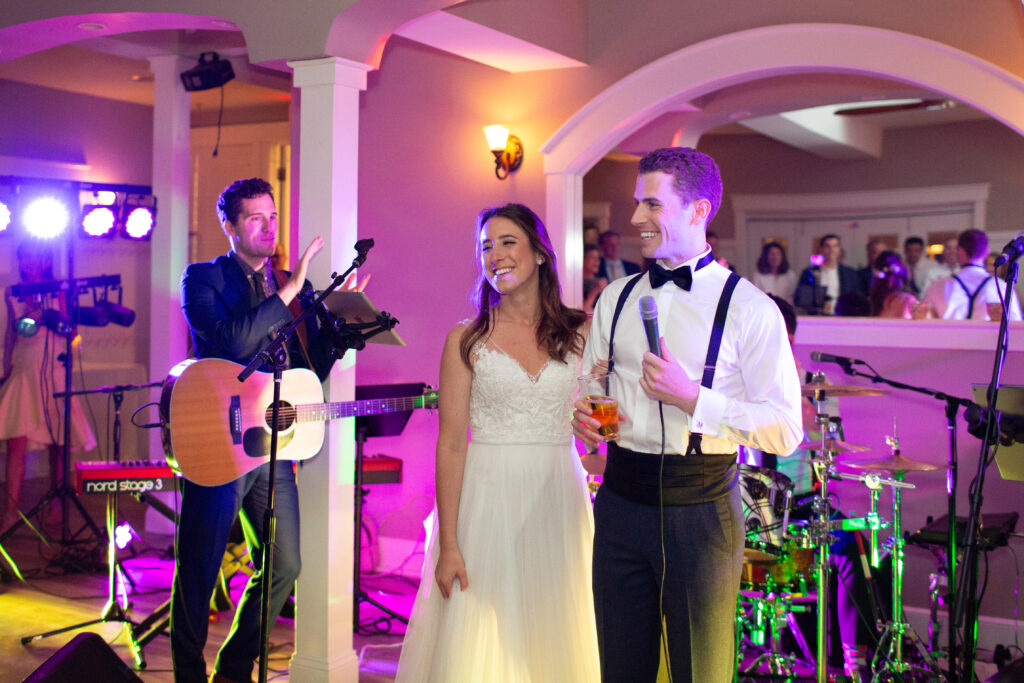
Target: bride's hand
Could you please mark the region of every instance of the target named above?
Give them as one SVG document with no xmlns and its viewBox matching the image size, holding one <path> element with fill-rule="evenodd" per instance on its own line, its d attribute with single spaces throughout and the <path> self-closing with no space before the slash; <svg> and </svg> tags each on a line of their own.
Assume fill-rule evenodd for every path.
<svg viewBox="0 0 1024 683">
<path fill-rule="evenodd" d="M 460 588 L 463 592 L 469 585 L 468 578 L 463 557 L 459 549 L 456 548 L 448 551 L 442 550 L 435 568 L 435 580 L 444 598 L 449 598 L 451 594 L 454 580 L 458 579 Z"/>
</svg>

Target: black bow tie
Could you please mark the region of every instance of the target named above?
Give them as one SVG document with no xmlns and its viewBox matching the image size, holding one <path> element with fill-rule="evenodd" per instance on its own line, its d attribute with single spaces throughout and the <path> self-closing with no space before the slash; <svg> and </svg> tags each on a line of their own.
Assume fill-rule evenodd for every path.
<svg viewBox="0 0 1024 683">
<path fill-rule="evenodd" d="M 649 272 L 650 283 L 652 288 L 657 289 L 663 286 L 666 282 L 671 281 L 675 283 L 678 287 L 689 292 L 692 284 L 692 273 L 689 266 L 682 266 L 670 271 L 659 264 L 655 263 L 650 267 Z"/>
<path fill-rule="evenodd" d="M 671 280 L 680 288 L 686 291 L 691 289 L 693 278 L 693 272 L 698 271 L 714 261 L 714 254 L 709 250 L 695 265 L 692 273 L 690 266 L 681 266 L 671 271 L 656 263 L 652 264 L 648 272 L 651 286 L 655 290 Z"/>
</svg>

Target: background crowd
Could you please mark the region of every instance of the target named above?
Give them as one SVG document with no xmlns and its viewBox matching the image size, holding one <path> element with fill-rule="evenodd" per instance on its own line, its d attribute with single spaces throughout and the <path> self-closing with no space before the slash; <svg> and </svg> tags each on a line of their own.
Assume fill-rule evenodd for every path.
<svg viewBox="0 0 1024 683">
<path fill-rule="evenodd" d="M 742 273 L 763 292 L 792 303 L 800 314 L 916 319 L 999 320 L 1003 314 L 1006 267 L 994 268 L 998 254 L 991 251 L 986 232 L 970 228 L 944 243 L 941 251 L 932 258 L 922 237 L 912 236 L 904 240 L 902 253 L 881 239 L 871 239 L 866 246 L 866 266 L 856 269 L 844 263 L 846 254 L 839 236 L 831 233 L 820 238 L 812 264 L 799 271 L 790 264 L 785 244 L 776 240 L 764 243 L 752 272 Z M 602 290 L 611 280 L 639 271 L 647 266 L 622 259 L 619 253 L 619 235 L 612 230 L 599 234 L 598 244 L 586 244 L 584 255 L 584 310 L 591 312 Z M 1019 299 L 1015 291 L 1005 312 L 1010 320 L 1022 320 Z M 720 257 L 720 264 L 735 272 L 736 267 Z M 709 231 L 708 242 L 714 250 L 717 238 Z"/>
</svg>

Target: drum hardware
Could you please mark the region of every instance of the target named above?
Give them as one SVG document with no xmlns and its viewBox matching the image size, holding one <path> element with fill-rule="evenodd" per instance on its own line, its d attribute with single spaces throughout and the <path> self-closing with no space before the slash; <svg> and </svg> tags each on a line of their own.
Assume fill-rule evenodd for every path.
<svg viewBox="0 0 1024 683">
<path fill-rule="evenodd" d="M 944 603 L 943 596 L 948 595 L 948 583 L 945 568 L 946 560 L 941 558 L 939 571 L 929 574 L 929 612 L 928 635 L 928 647 L 931 652 L 939 652 L 938 638 L 940 630 L 940 623 L 938 617 L 938 610 Z"/>
<path fill-rule="evenodd" d="M 829 593 L 831 568 L 829 539 L 831 528 L 828 484 L 829 480 L 828 474 L 832 466 L 832 457 L 835 452 L 826 448 L 830 439 L 841 440 L 841 423 L 829 420 L 820 410 L 816 419 L 822 428 L 822 449 L 816 458 L 812 458 L 812 467 L 819 483 L 818 497 L 814 502 L 814 517 L 808 529 L 809 536 L 816 545 L 815 562 L 817 586 L 816 677 L 817 683 L 827 683 L 827 634 L 829 622 Z M 820 404 L 823 400 L 823 393 L 815 393 L 815 401 Z"/>
<path fill-rule="evenodd" d="M 768 651 L 761 654 L 741 676 L 753 674 L 756 668 L 767 663 L 772 673 L 764 678 L 793 678 L 795 655 L 783 654 L 777 643 L 783 623 L 789 623 L 794 635 L 803 645 L 804 655 L 814 668 L 816 683 L 828 681 L 827 652 L 830 596 L 832 532 L 841 529 L 869 530 L 872 538 L 872 565 L 878 566 L 878 530 L 890 526 L 878 513 L 877 498 L 882 486 L 890 485 L 897 500 L 899 488 L 914 488 L 901 480 L 904 471 L 923 471 L 927 468 L 897 469 L 899 476 L 885 477 L 875 473 L 846 475 L 836 472 L 834 465 L 839 455 L 867 451 L 871 448 L 845 441 L 841 419 L 827 415 L 826 401 L 831 398 L 858 396 L 878 396 L 888 394 L 888 390 L 829 384 L 821 373 L 817 373 L 801 392 L 811 398 L 816 408 L 815 421 L 821 432 L 821 440 L 806 440 L 799 448 L 812 451 L 811 466 L 820 487 L 812 500 L 812 519 L 802 526 L 788 524 L 789 500 L 781 512 L 785 522 L 781 525 L 783 540 L 777 552 L 773 541 L 758 561 L 750 561 L 744 569 L 748 585 L 761 586 L 762 592 L 742 591 L 738 615 L 748 627 L 761 635 L 751 635 L 752 644 L 764 647 L 764 630 L 768 629 Z M 872 492 L 871 511 L 865 517 L 843 520 L 832 520 L 828 480 L 838 478 L 854 479 L 866 484 Z M 793 613 L 802 610 L 791 601 L 801 593 L 815 601 L 817 628 L 816 652 L 812 654 L 796 625 Z M 813 551 L 808 572 L 787 573 L 793 568 L 797 549 Z M 883 472 L 880 463 L 904 467 L 909 460 L 894 462 L 888 460 L 866 463 Z M 816 590 L 813 596 L 806 591 L 808 578 L 813 579 Z M 902 558 L 902 538 L 894 552 Z M 900 637 L 910 630 L 908 625 L 901 624 Z M 749 613 L 744 613 L 743 598 L 749 602 Z M 890 623 L 878 627 L 895 630 L 896 626 Z M 872 665 L 883 661 L 876 655 Z"/>
<path fill-rule="evenodd" d="M 891 457 L 883 461 L 854 465 L 863 469 L 881 470 L 880 463 L 889 463 L 900 469 L 888 470 L 892 474 L 890 487 L 892 492 L 893 510 L 893 534 L 887 543 L 891 550 L 892 564 L 892 609 L 889 620 L 880 625 L 879 643 L 871 665 L 875 680 L 883 680 L 893 675 L 901 679 L 904 672 L 922 669 L 905 660 L 903 649 L 904 637 L 909 637 L 926 665 L 923 671 L 938 678 L 939 673 L 935 657 L 924 647 L 920 638 L 905 619 L 902 602 L 902 586 L 905 542 L 902 531 L 902 488 L 916 488 L 902 481 L 907 472 L 925 471 L 938 469 L 926 463 L 917 463 L 901 456 L 898 436 L 886 436 L 886 441 L 892 449 Z M 873 560 L 876 553 L 873 546 L 872 553 Z"/>
<path fill-rule="evenodd" d="M 737 648 L 737 669 L 739 679 L 753 677 L 757 679 L 774 678 L 789 680 L 796 680 L 795 664 L 799 664 L 811 671 L 814 667 L 813 655 L 796 621 L 794 614 L 809 611 L 809 604 L 794 604 L 794 595 L 767 590 L 762 593 L 747 591 L 741 592 L 737 615 L 739 624 L 745 626 L 741 638 L 745 637 L 751 645 L 763 651 L 745 669 L 741 670 L 742 650 Z M 782 634 L 787 627 L 790 631 L 803 657 L 782 651 Z M 766 664 L 768 672 L 759 671 Z M 744 601 L 750 603 L 748 608 Z"/>
<path fill-rule="evenodd" d="M 892 478 L 885 478 L 873 473 L 861 475 L 840 472 L 833 468 L 829 472 L 829 477 L 860 481 L 870 490 L 870 506 L 869 513 L 863 518 L 853 518 L 842 520 L 840 528 L 844 530 L 868 530 L 870 535 L 869 549 L 871 566 L 877 569 L 880 565 L 878 531 L 889 526 L 889 522 L 883 521 L 878 513 L 878 497 L 883 486 L 888 486 L 894 489 L 901 488 L 914 489 L 914 485 Z"/>
<path fill-rule="evenodd" d="M 958 475 L 957 426 L 956 416 L 961 406 L 969 408 L 973 405 L 972 401 L 927 388 L 908 384 L 883 377 L 868 364 L 864 363 L 871 372 L 863 372 L 854 368 L 849 364 L 843 365 L 843 370 L 847 375 L 869 379 L 872 383 L 883 383 L 896 389 L 915 392 L 929 396 L 944 403 L 948 438 L 948 459 L 946 465 L 946 493 L 949 518 L 956 518 L 956 495 Z M 973 677 L 974 641 L 974 630 L 977 621 L 975 612 L 971 613 L 968 623 L 964 625 L 966 601 L 973 591 L 963 589 L 953 592 L 957 598 L 948 602 L 950 627 L 948 635 L 948 667 L 951 679 L 957 678 L 962 668 L 964 678 Z M 977 577 L 974 564 L 968 561 L 966 580 L 961 582 L 955 549 L 964 543 L 956 536 L 956 525 L 946 525 L 947 566 L 946 570 L 950 586 L 977 587 Z M 979 510 L 972 510 L 975 522 L 964 527 L 972 534 L 976 534 Z M 1006 347 L 1002 343 L 997 349 L 997 361 L 993 370 L 1001 369 L 1003 360 L 1000 356 Z M 986 457 L 978 457 L 979 476 L 983 476 Z M 1000 326 L 1000 340 L 1005 330 L 1005 318 Z M 1012 281 L 1016 280 L 1016 270 L 1014 266 Z M 980 496 L 975 500 L 980 507 Z M 1006 292 L 1012 291 L 1012 286 L 1008 286 Z M 972 559 L 977 563 L 976 553 Z M 969 550 L 973 544 L 967 543 Z M 971 603 L 976 608 L 976 600 Z"/>
<path fill-rule="evenodd" d="M 831 417 L 824 413 L 824 403 L 828 396 L 872 396 L 883 395 L 886 391 L 856 387 L 857 391 L 831 391 L 836 387 L 823 381 L 824 376 L 816 373 L 811 384 L 804 386 L 815 388 L 810 393 L 817 408 L 816 422 L 821 428 L 822 433 L 817 455 L 811 459 L 812 468 L 819 483 L 818 495 L 813 502 L 813 518 L 808 527 L 808 536 L 815 549 L 815 564 L 817 586 L 816 683 L 825 683 L 827 679 L 827 655 L 829 615 L 829 592 L 831 577 L 831 532 L 842 527 L 842 521 L 834 522 L 831 518 L 831 509 L 828 484 L 834 469 L 834 456 L 838 453 L 837 446 L 845 443 L 841 419 Z M 876 516 L 870 524 L 880 524 Z"/>
</svg>

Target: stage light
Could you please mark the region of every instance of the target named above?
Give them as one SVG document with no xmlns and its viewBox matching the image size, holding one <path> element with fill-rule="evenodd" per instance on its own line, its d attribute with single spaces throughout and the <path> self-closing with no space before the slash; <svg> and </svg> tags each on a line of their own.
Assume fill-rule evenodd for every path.
<svg viewBox="0 0 1024 683">
<path fill-rule="evenodd" d="M 122 236 L 136 240 L 149 240 L 155 225 L 156 205 L 156 198 L 151 195 L 135 195 L 129 194 L 126 198 L 123 211 L 124 223 L 122 230 Z"/>
<path fill-rule="evenodd" d="M 117 303 L 114 302 L 109 299 L 109 291 L 104 294 L 104 298 L 96 302 L 96 306 L 105 310 L 109 321 L 114 324 L 125 327 L 131 326 L 135 320 L 135 312 L 122 304 L 122 291 L 121 287 L 117 287 Z"/>
<path fill-rule="evenodd" d="M 127 521 L 115 527 L 114 534 L 114 538 L 115 544 L 118 550 L 124 550 L 130 543 L 135 532 Z"/>
<path fill-rule="evenodd" d="M 25 338 L 33 337 L 39 330 L 38 321 L 34 318 L 30 316 L 24 316 L 16 320 L 15 325 L 15 329 L 18 335 Z"/>
<path fill-rule="evenodd" d="M 105 307 L 99 306 L 94 306 L 90 307 L 78 307 L 75 311 L 75 319 L 78 324 L 91 327 L 102 327 L 108 325 L 111 321 L 109 312 Z"/>
<path fill-rule="evenodd" d="M 83 207 L 82 218 L 82 229 L 85 236 L 93 238 L 107 238 L 112 237 L 115 233 L 116 217 L 114 211 L 107 206 L 93 205 L 88 205 Z"/>
<path fill-rule="evenodd" d="M 12 224 L 15 211 L 16 193 L 16 186 L 5 183 L 0 185 L 0 237 L 13 233 Z"/>
<path fill-rule="evenodd" d="M 33 236 L 40 238 L 47 239 L 58 237 L 67 229 L 70 219 L 70 215 L 67 205 L 56 197 L 43 195 L 31 200 L 25 208 L 22 217 L 22 221 L 26 230 Z"/>
<path fill-rule="evenodd" d="M 137 240 L 146 240 L 150 238 L 154 223 L 154 215 L 150 209 L 142 207 L 137 207 L 129 212 L 125 222 L 124 232 L 127 237 Z"/>
<path fill-rule="evenodd" d="M 1 199 L 0 200 L 0 235 L 8 233 L 11 222 L 12 214 L 11 210 L 7 202 Z"/>
</svg>

